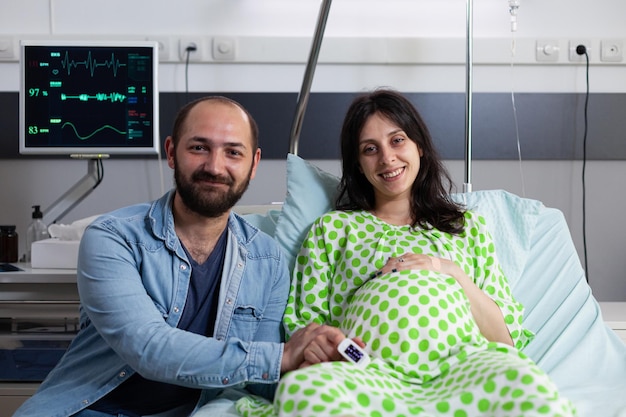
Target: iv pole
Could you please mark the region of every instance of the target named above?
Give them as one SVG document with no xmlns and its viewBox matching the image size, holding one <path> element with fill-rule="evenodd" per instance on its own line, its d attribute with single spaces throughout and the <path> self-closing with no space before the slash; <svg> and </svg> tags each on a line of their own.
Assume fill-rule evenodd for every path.
<svg viewBox="0 0 626 417">
<path fill-rule="evenodd" d="M 466 137 L 465 158 L 465 181 L 463 187 L 463 192 L 472 192 L 471 177 L 472 149 L 472 89 L 473 67 L 473 17 L 472 13 L 473 5 L 473 0 L 467 0 L 466 41 L 466 95 L 465 118 L 465 133 Z"/>
</svg>

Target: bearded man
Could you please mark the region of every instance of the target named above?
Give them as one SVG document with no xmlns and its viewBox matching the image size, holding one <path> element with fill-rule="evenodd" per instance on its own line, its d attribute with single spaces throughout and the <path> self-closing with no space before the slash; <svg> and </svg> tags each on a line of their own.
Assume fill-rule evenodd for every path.
<svg viewBox="0 0 626 417">
<path fill-rule="evenodd" d="M 338 330 L 327 326 L 311 325 L 284 342 L 281 322 L 289 291 L 290 277 L 285 258 L 276 242 L 231 211 L 254 177 L 260 160 L 257 124 L 247 110 L 237 102 L 221 96 L 210 96 L 188 103 L 177 115 L 172 133 L 165 142 L 168 165 L 174 170 L 175 188 L 156 201 L 126 207 L 101 216 L 88 226 L 81 240 L 77 270 L 77 281 L 81 301 L 80 330 L 65 354 L 34 395 L 13 416 L 80 417 L 190 416 L 204 405 L 252 392 L 271 399 L 280 376 L 304 363 L 304 350 L 316 340 L 344 337 Z"/>
</svg>

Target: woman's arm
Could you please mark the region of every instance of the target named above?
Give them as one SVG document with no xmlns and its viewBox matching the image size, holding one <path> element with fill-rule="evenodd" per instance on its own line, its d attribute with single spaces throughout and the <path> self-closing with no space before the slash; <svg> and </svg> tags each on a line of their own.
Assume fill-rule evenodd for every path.
<svg viewBox="0 0 626 417">
<path fill-rule="evenodd" d="M 296 260 L 288 302 L 284 317 L 285 329 L 290 338 L 284 348 L 287 353 L 290 343 L 312 331 L 318 332 L 315 337 L 308 339 L 305 343 L 297 343 L 300 347 L 303 360 L 299 367 L 303 367 L 320 362 L 343 360 L 337 349 L 338 344 L 346 337 L 333 321 L 330 306 L 331 285 L 334 271 L 334 263 L 330 261 L 338 262 L 339 254 L 335 254 L 332 245 L 326 245 L 325 232 L 327 228 L 325 223 L 329 221 L 329 217 L 323 216 L 313 224 L 302 245 Z M 363 343 L 358 337 L 355 341 L 363 348 Z"/>
<path fill-rule="evenodd" d="M 461 286 L 470 302 L 471 310 L 473 316 L 483 336 L 490 341 L 499 342 L 514 346 L 512 338 L 505 323 L 503 314 L 500 308 L 493 299 L 480 289 L 460 267 L 450 260 L 445 259 L 441 259 L 441 272 L 452 276 Z"/>
<path fill-rule="evenodd" d="M 325 239 L 323 234 L 324 226 L 324 221 L 322 217 L 313 224 L 306 237 L 297 256 L 292 278 L 289 296 L 283 320 L 288 337 L 292 335 L 295 331 L 313 322 L 321 325 L 330 323 L 330 314 L 328 300 L 329 284 L 332 280 L 333 269 L 328 259 L 332 259 L 326 251 Z"/>
</svg>

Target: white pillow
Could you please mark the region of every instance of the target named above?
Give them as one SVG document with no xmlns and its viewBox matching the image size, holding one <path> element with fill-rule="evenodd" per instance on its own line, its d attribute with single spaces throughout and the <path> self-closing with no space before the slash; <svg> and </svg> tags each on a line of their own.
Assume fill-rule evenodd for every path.
<svg viewBox="0 0 626 417">
<path fill-rule="evenodd" d="M 483 190 L 467 193 L 452 194 L 453 199 L 462 204 L 468 209 L 482 215 L 485 219 L 493 240 L 498 258 L 504 273 L 511 285 L 515 284 L 521 276 L 526 265 L 531 248 L 533 234 L 538 219 L 539 213 L 544 207 L 542 203 L 536 200 L 524 198 L 503 190 Z"/>
</svg>

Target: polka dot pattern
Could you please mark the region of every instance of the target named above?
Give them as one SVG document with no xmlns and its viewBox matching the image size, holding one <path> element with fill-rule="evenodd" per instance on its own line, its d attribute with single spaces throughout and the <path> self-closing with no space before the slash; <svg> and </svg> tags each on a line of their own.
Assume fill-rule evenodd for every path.
<svg viewBox="0 0 626 417">
<path fill-rule="evenodd" d="M 373 362 L 364 369 L 347 362 L 324 363 L 288 373 L 280 382 L 274 403 L 270 404 L 257 397 L 246 397 L 237 403 L 238 412 L 247 417 L 282 416 L 454 416 L 576 416 L 570 401 L 559 396 L 557 389 L 545 373 L 519 351 L 533 335 L 521 327 L 523 308 L 513 297 L 497 261 L 493 244 L 482 217 L 467 211 L 465 232 L 459 236 L 436 231 L 388 225 L 367 212 L 335 212 L 326 214 L 313 225 L 298 257 L 288 306 L 284 319 L 287 332 L 291 333 L 312 321 L 340 327 L 348 337 L 362 337 Z M 483 337 L 471 315 L 469 302 L 455 278 L 430 270 L 405 270 L 372 277 L 372 273 L 380 269 L 390 256 L 398 256 L 410 252 L 431 255 L 455 261 L 500 307 L 517 349 L 488 341 Z"/>
</svg>

